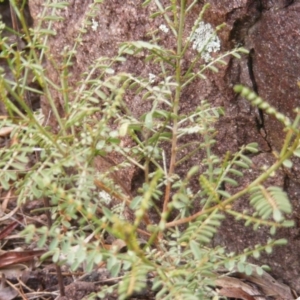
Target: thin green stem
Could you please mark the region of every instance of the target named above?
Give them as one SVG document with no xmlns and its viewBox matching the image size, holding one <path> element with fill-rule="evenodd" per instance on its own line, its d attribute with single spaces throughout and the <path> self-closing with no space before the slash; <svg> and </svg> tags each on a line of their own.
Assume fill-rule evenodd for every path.
<svg viewBox="0 0 300 300">
<path fill-rule="evenodd" d="M 163 208 L 163 216 L 166 217 L 166 213 L 168 210 L 168 204 L 170 200 L 171 187 L 171 183 L 170 179 L 173 174 L 175 170 L 177 151 L 177 142 L 178 120 L 178 116 L 180 99 L 182 87 L 181 86 L 181 62 L 182 56 L 181 58 L 182 47 L 183 33 L 185 21 L 185 14 L 186 0 L 181 0 L 180 16 L 179 23 L 177 43 L 176 73 L 175 77 L 176 85 L 177 83 L 173 105 L 173 120 L 172 139 L 171 152 L 171 156 L 168 174 L 168 182 L 166 186 L 165 193 L 164 203 Z"/>
<path fill-rule="evenodd" d="M 280 157 L 281 156 L 286 152 L 294 134 L 298 127 L 300 122 L 300 112 L 298 111 L 297 110 L 297 115 L 291 127 L 288 132 L 287 137 L 285 140 L 284 144 L 280 153 Z"/>
<path fill-rule="evenodd" d="M 194 0 L 188 7 L 186 10 L 186 13 L 188 13 L 195 5 L 199 0 Z"/>
<path fill-rule="evenodd" d="M 268 227 L 274 226 L 278 227 L 281 225 L 277 222 L 274 222 L 266 220 L 264 220 L 260 218 L 256 218 L 252 216 L 245 215 L 245 214 L 234 211 L 228 209 L 227 208 L 226 213 L 232 215 L 236 218 L 239 219 L 243 219 L 247 221 L 251 221 L 251 223 L 260 224 L 258 225 L 270 226 Z"/>
<path fill-rule="evenodd" d="M 194 156 L 195 154 L 199 152 L 199 151 L 202 147 L 202 145 L 197 146 L 194 150 L 193 150 L 186 155 L 184 157 L 177 161 L 176 162 L 175 166 L 177 166 L 181 164 L 185 161 Z M 199 144 L 198 142 L 197 144 Z M 185 144 L 184 146 L 186 146 Z"/>
</svg>

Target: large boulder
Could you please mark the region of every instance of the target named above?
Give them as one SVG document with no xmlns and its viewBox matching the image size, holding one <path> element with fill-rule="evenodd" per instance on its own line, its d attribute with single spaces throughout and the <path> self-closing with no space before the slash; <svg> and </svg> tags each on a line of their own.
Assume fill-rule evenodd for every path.
<svg viewBox="0 0 300 300">
<path fill-rule="evenodd" d="M 233 85 L 240 82 L 253 89 L 262 97 L 280 111 L 293 119 L 294 109 L 300 102 L 300 95 L 297 81 L 300 77 L 300 33 L 300 2 L 284 0 L 278 1 L 260 0 L 210 0 L 211 8 L 204 16 L 205 21 L 215 26 L 224 22 L 225 26 L 219 34 L 221 41 L 221 53 L 237 45 L 243 45 L 250 50 L 249 56 L 245 56 L 240 60 L 228 57 L 228 65 L 219 69 L 219 74 L 209 73 L 207 81 L 197 80 L 183 91 L 181 108 L 182 112 L 194 111 L 201 99 L 207 99 L 212 105 L 225 107 L 226 113 L 217 126 L 219 132 L 215 152 L 222 156 L 227 151 L 235 151 L 242 145 L 252 142 L 258 142 L 261 152 L 253 158 L 258 172 L 261 172 L 260 167 L 271 164 L 275 159 L 272 152 L 280 149 L 284 135 L 281 124 L 275 119 L 254 108 L 244 99 L 233 93 Z M 70 71 L 72 75 L 68 78 L 70 87 L 76 90 L 76 83 L 94 60 L 101 56 L 113 57 L 117 52 L 119 43 L 130 40 L 148 40 L 147 32 L 163 24 L 163 18 L 150 19 L 148 15 L 156 10 L 154 3 L 145 8 L 141 8 L 141 1 L 104 1 L 99 12 L 92 18 L 97 24 L 96 28 L 88 27 L 78 48 Z M 263 256 L 256 263 L 270 265 L 274 276 L 281 279 L 300 292 L 300 283 L 299 236 L 297 228 L 280 230 L 277 237 L 286 237 L 289 241 L 288 247 L 274 249 L 272 256 Z M 72 46 L 84 19 L 92 0 L 74 0 L 68 0 L 71 6 L 58 12 L 65 20 L 52 24 L 58 35 L 49 38 L 51 59 L 55 60 L 58 64 L 62 62 L 61 54 L 64 48 Z M 256 233 L 228 217 L 215 239 L 215 243 L 227 246 L 230 251 L 239 251 L 247 246 L 265 242 L 269 231 L 261 230 Z M 292 217 L 299 223 L 300 208 L 298 197 L 300 190 L 300 182 L 296 175 L 299 165 L 295 160 L 294 169 L 289 171 L 281 170 L 269 183 L 283 186 L 289 194 L 294 210 Z M 125 71 L 146 77 L 160 72 L 152 65 L 144 62 L 144 53 L 137 58 L 128 57 L 126 62 L 117 66 L 115 71 Z M 138 95 L 127 94 L 125 100 L 133 115 L 138 117 L 150 108 Z M 203 5 L 203 1 L 199 1 L 189 16 L 183 38 L 187 37 Z M 44 8 L 42 0 L 29 0 L 29 5 L 35 24 L 39 21 L 39 14 Z M 59 83 L 59 75 L 48 59 L 45 67 L 52 82 Z M 162 44 L 168 49 L 174 48 L 174 40 L 171 34 L 161 32 Z M 53 90 L 55 102 L 61 114 L 63 114 L 63 101 L 60 94 Z M 193 158 L 177 172 L 183 174 L 188 167 L 198 163 L 201 156 Z M 248 208 L 247 199 L 242 199 L 234 205 L 240 210 Z M 44 98 L 41 106 L 46 116 L 52 108 Z M 186 56 L 183 66 L 187 66 L 194 53 L 191 49 Z M 242 184 L 247 185 L 256 173 L 248 173 Z M 55 128 L 55 120 L 50 118 L 50 123 Z M 161 2 L 167 4 L 167 0 Z"/>
</svg>

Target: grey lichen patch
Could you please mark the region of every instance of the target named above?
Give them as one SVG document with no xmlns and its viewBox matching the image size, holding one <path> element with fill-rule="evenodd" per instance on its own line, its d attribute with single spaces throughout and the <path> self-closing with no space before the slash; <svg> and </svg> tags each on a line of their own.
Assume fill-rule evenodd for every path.
<svg viewBox="0 0 300 300">
<path fill-rule="evenodd" d="M 190 41 L 193 42 L 192 47 L 194 49 L 201 53 L 201 57 L 203 58 L 205 62 L 209 62 L 212 58 L 211 53 L 219 51 L 221 43 L 219 38 L 216 34 L 215 31 L 211 25 L 202 21 L 203 22 L 200 22 L 198 27 L 190 38 Z"/>
</svg>

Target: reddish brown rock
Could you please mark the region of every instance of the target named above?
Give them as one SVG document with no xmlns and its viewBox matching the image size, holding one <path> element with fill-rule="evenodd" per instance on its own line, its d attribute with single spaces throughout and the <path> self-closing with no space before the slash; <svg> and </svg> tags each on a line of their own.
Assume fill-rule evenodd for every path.
<svg viewBox="0 0 300 300">
<path fill-rule="evenodd" d="M 252 65 L 254 77 L 258 94 L 272 105 L 292 119 L 295 117 L 294 109 L 300 105 L 300 90 L 297 84 L 300 78 L 300 30 L 300 2 L 281 8 L 273 8 L 262 12 L 262 15 L 258 22 L 249 30 L 249 35 L 247 38 L 247 46 L 252 49 Z M 265 116 L 265 127 L 267 134 L 267 138 L 275 149 L 279 149 L 282 143 L 283 134 L 281 124 L 272 117 Z"/>
<path fill-rule="evenodd" d="M 221 118 L 217 127 L 219 132 L 215 149 L 217 154 L 222 155 L 227 151 L 235 151 L 242 145 L 252 142 L 258 142 L 262 153 L 254 158 L 258 167 L 275 159 L 270 151 L 280 148 L 284 134 L 280 124 L 274 119 L 251 107 L 247 101 L 232 92 L 233 84 L 240 83 L 247 85 L 279 110 L 292 118 L 294 108 L 300 103 L 298 83 L 300 79 L 300 33 L 300 5 L 299 1 L 282 0 L 278 1 L 264 0 L 210 0 L 211 10 L 205 14 L 205 20 L 215 25 L 225 22 L 225 26 L 219 35 L 222 41 L 222 52 L 238 45 L 243 45 L 251 51 L 250 55 L 239 61 L 232 58 L 228 59 L 228 66 L 222 67 L 218 74 L 208 74 L 208 81 L 197 80 L 183 91 L 182 97 L 181 112 L 192 112 L 202 99 L 207 99 L 212 105 L 225 107 L 226 115 Z M 70 71 L 69 86 L 74 88 L 81 75 L 95 59 L 101 56 L 111 57 L 116 54 L 119 43 L 130 40 L 150 40 L 146 34 L 149 30 L 157 28 L 163 22 L 161 18 L 149 19 L 148 15 L 156 10 L 154 4 L 145 9 L 141 8 L 140 1 L 112 1 L 104 1 L 99 13 L 93 17 L 99 23 L 97 31 L 88 30 L 79 46 Z M 274 277 L 280 278 L 296 290 L 300 291 L 299 235 L 297 229 L 279 231 L 278 238 L 284 237 L 289 240 L 289 247 L 276 248 L 271 256 L 263 256 L 258 263 L 268 264 L 272 267 Z M 71 6 L 59 13 L 66 19 L 53 25 L 58 34 L 49 40 L 51 55 L 56 62 L 61 63 L 61 53 L 65 46 L 71 46 L 83 19 L 92 0 L 86 0 L 83 6 L 81 0 L 69 0 Z M 216 239 L 216 243 L 226 245 L 231 251 L 238 251 L 247 246 L 265 242 L 268 236 L 268 230 L 262 230 L 257 233 L 228 218 Z M 295 210 L 293 217 L 299 216 L 300 212 L 298 197 L 300 190 L 300 183 L 287 173 L 279 172 L 270 183 L 285 187 L 289 193 Z M 125 71 L 146 77 L 149 73 L 158 74 L 160 69 L 144 62 L 145 55 L 143 51 L 138 58 L 129 57 L 125 63 L 117 66 L 115 71 Z M 134 116 L 138 117 L 150 108 L 150 104 L 142 102 L 141 97 L 127 93 L 125 100 Z M 201 10 L 203 0 L 199 2 L 189 17 L 183 38 L 187 38 L 196 18 Z M 28 0 L 34 20 L 38 22 L 38 13 L 42 10 L 42 0 Z M 180 167 L 178 174 L 185 174 L 187 170 L 201 160 L 202 153 Z M 163 34 L 161 44 L 170 49 L 174 48 L 175 42 L 171 35 Z M 59 75 L 48 62 L 46 68 L 51 79 L 55 82 L 59 83 Z M 60 95 L 53 91 L 56 104 L 62 114 L 63 103 Z M 247 199 L 241 199 L 235 206 L 241 210 L 248 208 Z M 187 67 L 194 53 L 189 51 L 182 65 Z M 44 112 L 47 116 L 50 108 L 48 103 L 44 100 L 43 105 Z M 242 184 L 248 184 L 254 175 L 249 173 Z M 297 174 L 298 163 L 292 171 Z M 53 118 L 51 125 L 56 126 Z"/>
</svg>

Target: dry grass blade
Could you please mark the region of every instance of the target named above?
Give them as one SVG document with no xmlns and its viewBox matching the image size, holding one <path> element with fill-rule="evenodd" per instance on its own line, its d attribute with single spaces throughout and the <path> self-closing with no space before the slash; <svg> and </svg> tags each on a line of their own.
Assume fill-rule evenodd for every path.
<svg viewBox="0 0 300 300">
<path fill-rule="evenodd" d="M 0 240 L 1 240 L 7 237 L 19 224 L 19 222 L 15 221 L 14 222 L 5 227 L 5 229 L 0 232 Z"/>
<path fill-rule="evenodd" d="M 8 135 L 12 132 L 13 128 L 14 127 L 2 127 L 0 130 L 0 137 L 4 137 Z"/>
<path fill-rule="evenodd" d="M 0 268 L 8 266 L 14 264 L 25 262 L 27 262 L 31 260 L 36 256 L 40 256 L 44 254 L 47 251 L 43 250 L 34 250 L 30 251 L 19 251 L 13 252 L 13 251 L 5 253 L 1 255 L 0 256 Z"/>
<path fill-rule="evenodd" d="M 267 273 L 263 271 L 263 273 L 261 276 L 254 271 L 251 275 L 247 275 L 243 273 L 237 272 L 232 273 L 230 276 L 223 276 L 219 277 L 216 281 L 216 285 L 221 288 L 219 292 L 222 296 L 233 297 L 248 300 L 252 300 L 252 298 L 256 300 L 264 300 L 271 296 L 275 300 L 293 300 L 294 298 L 292 294 L 290 289 L 285 285 L 278 282 L 271 276 Z"/>
<path fill-rule="evenodd" d="M 236 298 L 244 300 L 255 300 L 255 298 L 250 295 L 242 290 L 243 289 L 237 288 L 222 288 L 219 292 L 219 294 L 223 296 Z"/>
</svg>

